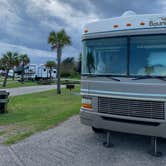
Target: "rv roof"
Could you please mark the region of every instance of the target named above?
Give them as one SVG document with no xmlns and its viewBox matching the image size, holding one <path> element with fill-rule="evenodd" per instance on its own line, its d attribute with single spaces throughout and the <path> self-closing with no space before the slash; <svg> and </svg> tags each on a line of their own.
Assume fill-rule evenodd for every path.
<svg viewBox="0 0 166 166">
<path fill-rule="evenodd" d="M 99 33 L 108 32 L 125 31 L 123 32 L 130 30 L 134 31 L 139 30 L 155 29 L 166 28 L 166 14 L 153 14 L 137 15 L 132 11 L 128 11 L 123 14 L 123 15 L 119 17 L 106 19 L 95 22 L 90 23 L 86 25 L 84 29 L 83 36 L 85 35 Z"/>
</svg>

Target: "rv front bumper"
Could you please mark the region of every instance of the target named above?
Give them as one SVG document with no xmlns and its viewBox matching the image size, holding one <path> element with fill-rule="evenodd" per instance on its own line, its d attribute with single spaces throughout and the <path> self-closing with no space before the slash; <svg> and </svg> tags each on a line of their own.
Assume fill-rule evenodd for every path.
<svg viewBox="0 0 166 166">
<path fill-rule="evenodd" d="M 105 114 L 104 116 L 99 114 L 99 113 L 81 108 L 80 111 L 80 119 L 81 123 L 89 126 L 101 129 L 113 131 L 123 132 L 137 134 L 144 135 L 161 137 L 166 138 L 166 122 L 154 123 L 146 122 L 132 121 L 117 118 L 113 118 L 107 117 Z"/>
</svg>

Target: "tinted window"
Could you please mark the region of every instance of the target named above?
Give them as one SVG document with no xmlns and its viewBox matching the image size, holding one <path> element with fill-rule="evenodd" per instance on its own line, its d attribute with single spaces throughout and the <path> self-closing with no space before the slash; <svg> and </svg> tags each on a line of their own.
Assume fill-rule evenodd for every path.
<svg viewBox="0 0 166 166">
<path fill-rule="evenodd" d="M 131 37 L 131 44 L 130 49 L 131 47 L 130 54 L 130 75 L 143 75 L 162 76 L 166 76 L 166 37 L 165 35 L 161 36 L 162 35 L 154 36 L 147 36 Z"/>
<path fill-rule="evenodd" d="M 83 41 L 84 46 L 83 47 L 83 59 L 82 68 L 83 74 L 90 74 L 88 73 L 99 75 L 99 74 L 106 75 L 126 75 L 127 71 L 127 38 L 122 37 L 120 38 L 111 38 L 99 39 L 87 40 Z"/>
</svg>

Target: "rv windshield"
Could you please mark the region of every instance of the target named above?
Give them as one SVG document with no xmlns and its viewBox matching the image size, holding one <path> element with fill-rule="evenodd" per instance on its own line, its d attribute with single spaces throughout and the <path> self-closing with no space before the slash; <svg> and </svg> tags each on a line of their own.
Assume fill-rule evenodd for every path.
<svg viewBox="0 0 166 166">
<path fill-rule="evenodd" d="M 130 38 L 124 37 L 110 38 L 100 39 L 84 40 L 83 45 L 82 74 L 107 75 L 127 76 L 127 74 L 130 76 L 161 76 L 166 77 L 166 35 L 153 35 L 151 36 L 144 36 L 128 37 Z"/>
<path fill-rule="evenodd" d="M 138 76 L 137 75 L 143 76 L 147 75 L 152 76 L 166 76 L 166 35 L 154 35 L 152 36 L 143 36 L 131 37 L 130 44 L 131 42 L 130 51 L 130 75 Z"/>
<path fill-rule="evenodd" d="M 106 75 L 126 75 L 127 71 L 127 39 L 125 38 L 106 38 L 104 39 L 99 39 L 87 40 L 83 41 L 84 45 L 83 52 L 83 74 L 87 74 Z"/>
</svg>

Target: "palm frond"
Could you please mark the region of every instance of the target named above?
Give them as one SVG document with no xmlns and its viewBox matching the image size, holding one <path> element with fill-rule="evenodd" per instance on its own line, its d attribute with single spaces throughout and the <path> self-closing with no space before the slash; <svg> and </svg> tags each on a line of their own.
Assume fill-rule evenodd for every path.
<svg viewBox="0 0 166 166">
<path fill-rule="evenodd" d="M 55 49 L 59 47 L 63 48 L 63 47 L 67 45 L 71 45 L 71 40 L 70 35 L 69 37 L 64 29 L 63 29 L 58 32 L 53 32 L 55 31 L 50 32 L 50 34 L 48 38 L 48 42 L 51 46 L 51 49 Z"/>
</svg>

